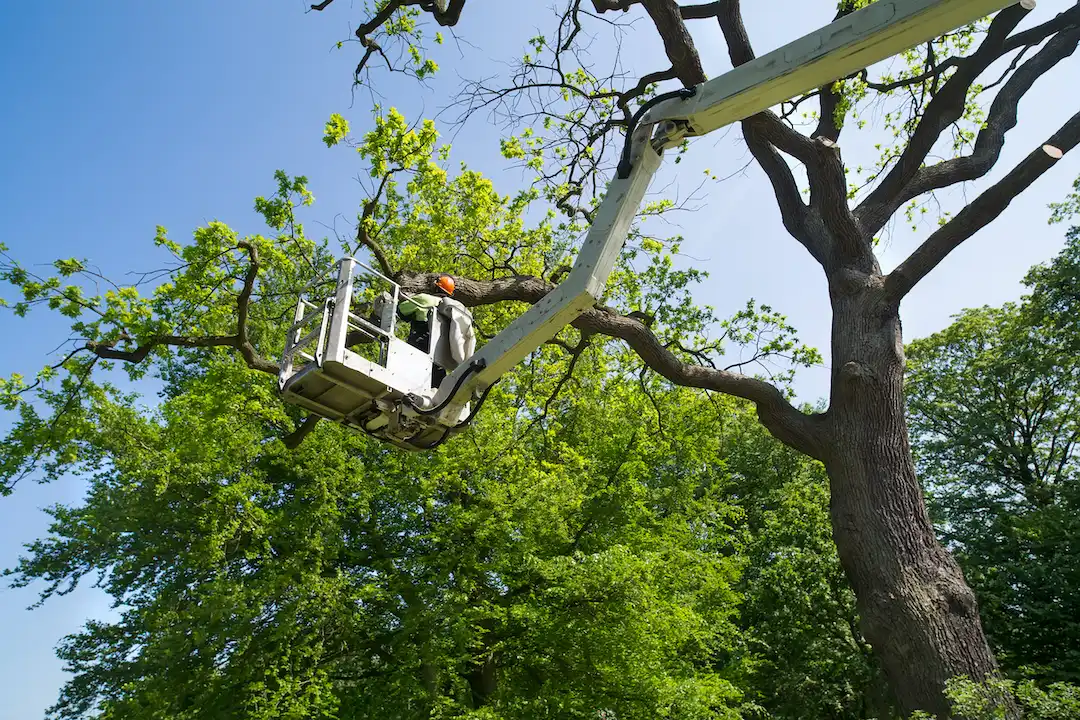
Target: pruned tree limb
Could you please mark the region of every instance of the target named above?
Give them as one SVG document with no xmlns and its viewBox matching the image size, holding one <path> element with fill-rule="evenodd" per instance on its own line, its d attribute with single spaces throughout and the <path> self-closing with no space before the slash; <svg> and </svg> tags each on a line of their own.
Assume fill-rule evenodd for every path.
<svg viewBox="0 0 1080 720">
<path fill-rule="evenodd" d="M 856 214 L 870 232 L 876 233 L 902 205 L 920 195 L 961 182 L 974 180 L 987 174 L 997 162 L 1004 146 L 1006 133 L 1017 125 L 1018 104 L 1036 81 L 1060 62 L 1074 53 L 1080 41 L 1080 23 L 1076 27 L 1060 32 L 1050 39 L 1042 49 L 1019 67 L 1005 83 L 991 104 L 985 125 L 978 134 L 971 154 L 928 166 L 917 168 L 903 187 L 889 195 L 875 191 L 856 210 Z"/>
<path fill-rule="evenodd" d="M 1008 206 L 1015 197 L 1025 190 L 1055 164 L 1060 157 L 1080 143 L 1080 112 L 1078 112 L 1041 146 L 1030 153 L 999 181 L 979 195 L 953 218 L 933 233 L 906 259 L 886 277 L 886 292 L 891 303 L 898 303 L 917 283 L 937 266 L 955 248 L 998 217 Z"/>
</svg>

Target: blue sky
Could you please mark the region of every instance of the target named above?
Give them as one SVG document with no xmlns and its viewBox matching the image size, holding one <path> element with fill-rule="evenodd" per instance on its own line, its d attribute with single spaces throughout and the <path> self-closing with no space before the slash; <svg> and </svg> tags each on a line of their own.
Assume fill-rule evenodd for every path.
<svg viewBox="0 0 1080 720">
<path fill-rule="evenodd" d="M 0 238 L 27 266 L 69 256 L 87 257 L 112 276 L 160 266 L 152 241 L 155 225 L 165 225 L 178 240 L 209 219 L 221 219 L 244 233 L 260 231 L 251 198 L 272 191 L 275 168 L 309 176 L 317 201 L 304 219 L 312 233 L 320 222 L 347 231 L 361 199 L 357 157 L 344 149 L 326 150 L 320 129 L 331 112 L 341 112 L 361 131 L 370 117 L 368 95 L 350 96 L 349 79 L 358 48 L 333 49 L 360 17 L 362 3 L 340 0 L 324 14 L 307 13 L 300 0 L 147 2 L 114 0 L 106 3 L 12 3 L 6 6 L 0 48 L 0 194 L 4 215 Z M 709 188 L 697 213 L 679 215 L 676 231 L 686 236 L 684 261 L 711 271 L 713 278 L 697 296 L 723 313 L 735 311 L 751 296 L 787 314 L 806 340 L 827 352 L 829 328 L 824 280 L 807 255 L 784 233 L 763 175 L 751 168 L 745 175 Z M 1061 197 L 1080 165 L 1070 155 L 994 224 L 964 245 L 905 301 L 903 316 L 907 339 L 935 332 L 963 307 L 1001 303 L 1020 294 L 1019 280 L 1031 264 L 1049 259 L 1062 244 L 1062 229 L 1046 226 L 1046 204 Z M 53 701 L 64 676 L 52 648 L 89 617 L 108 615 L 108 598 L 85 588 L 28 613 L 34 591 L 0 588 L 0 672 L 5 688 L 0 720 L 35 718 Z M 471 3 L 458 30 L 467 43 L 448 42 L 436 56 L 444 70 L 424 89 L 400 78 L 381 78 L 385 104 L 399 106 L 409 118 L 438 113 L 463 79 L 492 75 L 524 50 L 526 38 L 551 25 L 549 3 Z M 1006 167 L 1042 141 L 1072 112 L 1080 71 L 1069 60 L 1026 97 L 1000 166 Z M 48 486 L 26 485 L 0 503 L 0 567 L 14 564 L 23 545 L 47 531 L 46 517 L 39 509 L 54 502 L 77 502 L 83 490 L 75 479 Z M 775 2 L 747 4 L 747 25 L 759 51 L 769 50 L 830 20 L 829 1 Z M 22 321 L 1 315 L 0 373 L 34 372 L 63 337 L 63 326 L 42 314 Z M 682 165 L 668 165 L 653 187 L 675 184 L 684 194 L 697 185 L 705 167 L 723 176 L 744 164 L 745 152 L 736 132 L 697 140 Z M 480 116 L 455 136 L 453 157 L 490 174 L 505 193 L 520 187 L 524 176 L 498 157 L 498 131 Z M 710 24 L 694 28 L 710 76 L 728 68 L 718 31 Z M 634 36 L 634 63 L 645 70 L 660 68 L 660 45 L 643 23 Z M 897 263 L 928 228 L 913 234 L 899 227 L 882 253 L 885 266 Z M 852 164 L 868 160 L 875 135 L 844 133 L 845 159 Z M 799 397 L 811 401 L 826 394 L 827 368 L 800 375 Z M 945 206 L 956 206 L 979 189 L 979 184 L 944 195 Z M 1045 19 L 1067 4 L 1061 0 L 1040 3 L 1035 20 Z M 611 49 L 607 37 L 598 38 L 596 54 Z"/>
</svg>

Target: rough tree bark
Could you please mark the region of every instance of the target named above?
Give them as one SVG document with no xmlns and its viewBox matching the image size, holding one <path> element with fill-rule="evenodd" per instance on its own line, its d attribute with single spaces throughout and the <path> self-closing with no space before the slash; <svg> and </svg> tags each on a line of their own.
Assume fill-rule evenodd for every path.
<svg viewBox="0 0 1080 720">
<path fill-rule="evenodd" d="M 806 415 L 791 407 L 775 387 L 757 380 L 687 362 L 671 353 L 640 321 L 600 307 L 583 314 L 575 326 L 625 340 L 651 368 L 675 383 L 729 393 L 755 402 L 762 422 L 781 441 L 825 463 L 830 480 L 833 533 L 842 563 L 857 599 L 862 625 L 903 712 L 922 710 L 946 716 L 945 681 L 960 674 L 979 679 L 996 673 L 997 665 L 982 630 L 976 600 L 956 563 L 937 541 L 925 508 L 909 445 L 903 388 L 904 360 L 899 307 L 904 295 L 956 247 L 993 219 L 1080 140 L 1080 113 L 938 230 L 890 274 L 883 274 L 873 253 L 872 239 L 907 201 L 928 192 L 985 176 L 998 162 L 1007 132 L 1017 124 L 1017 104 L 1037 79 L 1074 52 L 1080 37 L 1080 3 L 1039 25 L 1013 32 L 1035 4 L 1026 0 L 997 14 L 977 49 L 968 56 L 939 59 L 924 76 L 938 79 L 905 149 L 858 208 L 849 207 L 845 172 L 836 143 L 843 125 L 834 115 L 839 99 L 830 86 L 817 92 L 821 110 L 819 126 L 807 137 L 768 111 L 742 121 L 743 138 L 772 185 L 786 230 L 821 264 L 828 280 L 832 312 L 832 382 L 829 410 L 822 415 Z M 733 66 L 755 58 L 736 0 L 680 6 L 676 0 L 591 0 L 595 12 L 630 11 L 639 4 L 661 36 L 671 69 L 652 76 L 654 80 L 676 78 L 686 86 L 702 81 L 705 74 L 686 21 L 716 20 L 727 44 Z M 1040 48 L 1026 59 L 1015 56 L 970 155 L 928 166 L 927 157 L 945 130 L 962 117 L 969 90 L 983 72 L 1008 54 Z M 457 296 L 469 306 L 516 299 L 535 303 L 554 286 L 541 278 L 515 277 L 483 282 L 459 278 Z M 805 165 L 812 195 L 804 203 L 785 155 Z M 397 276 L 410 291 L 433 286 L 435 276 L 399 272 Z M 566 16 L 577 26 L 581 0 L 571 0 Z M 426 4 L 418 0 L 392 0 L 386 8 Z M 883 91 L 905 85 L 902 81 L 870 87 Z M 433 10 L 441 23 L 448 17 Z"/>
<path fill-rule="evenodd" d="M 853 269 L 830 285 L 833 311 L 832 350 L 835 365 L 824 462 L 830 479 L 833 534 L 844 570 L 856 596 L 862 631 L 882 665 L 894 693 L 905 712 L 920 709 L 941 715 L 948 710 L 940 692 L 946 679 L 960 674 L 979 678 L 995 673 L 997 665 L 983 634 L 975 599 L 954 559 L 938 544 L 924 506 L 908 442 L 903 393 L 904 358 L 899 315 L 887 300 L 882 275 L 872 266 L 868 272 Z"/>
</svg>

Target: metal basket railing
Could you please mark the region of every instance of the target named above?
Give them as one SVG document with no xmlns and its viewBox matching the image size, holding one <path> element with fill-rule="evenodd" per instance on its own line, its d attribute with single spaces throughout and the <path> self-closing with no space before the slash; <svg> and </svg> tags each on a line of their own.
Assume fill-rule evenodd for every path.
<svg viewBox="0 0 1080 720">
<path fill-rule="evenodd" d="M 336 313 L 343 313 L 348 336 L 355 340 L 359 336 L 359 343 L 379 342 L 378 358 L 370 358 L 385 367 L 388 357 L 389 341 L 398 330 L 397 306 L 401 300 L 410 298 L 398 284 L 365 263 L 346 257 L 339 261 L 333 269 L 312 280 L 301 290 L 294 315 L 294 323 L 288 328 L 282 356 L 280 377 L 283 382 L 297 371 L 300 364 L 314 363 L 321 367 L 327 342 L 328 329 Z M 380 295 L 379 284 L 385 286 L 381 291 L 389 298 L 377 323 L 353 312 L 354 306 L 372 303 Z M 325 283 L 331 272 L 337 272 L 338 282 L 329 297 L 311 298 L 310 292 Z M 352 291 L 348 308 L 336 307 L 335 298 L 342 282 L 352 283 Z M 342 274 L 343 263 L 351 263 L 349 275 Z"/>
</svg>

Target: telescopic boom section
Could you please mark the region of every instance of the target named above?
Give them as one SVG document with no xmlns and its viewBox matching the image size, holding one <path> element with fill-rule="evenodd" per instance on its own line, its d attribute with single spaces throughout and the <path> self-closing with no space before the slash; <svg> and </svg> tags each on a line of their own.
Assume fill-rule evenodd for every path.
<svg viewBox="0 0 1080 720">
<path fill-rule="evenodd" d="M 686 136 L 700 136 L 746 118 L 825 85 L 1014 4 L 1001 0 L 879 0 L 791 43 L 696 87 L 691 96 L 663 101 L 646 111 L 633 131 L 628 162 L 609 186 L 571 272 L 559 286 L 510 324 L 442 382 L 429 407 L 442 408 L 438 418 L 456 418 L 473 393 L 485 389 L 601 299 L 608 278 L 621 251 L 651 179 L 660 164 L 660 154 Z"/>
</svg>

